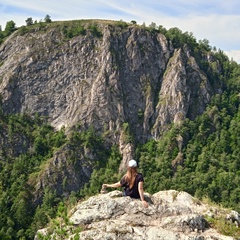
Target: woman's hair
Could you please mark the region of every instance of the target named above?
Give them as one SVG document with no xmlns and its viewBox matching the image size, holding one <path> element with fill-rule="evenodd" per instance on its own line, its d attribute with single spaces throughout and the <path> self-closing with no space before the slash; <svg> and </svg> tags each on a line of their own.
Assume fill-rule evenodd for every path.
<svg viewBox="0 0 240 240">
<path fill-rule="evenodd" d="M 134 184 L 135 179 L 137 174 L 137 167 L 134 168 L 128 167 L 127 172 L 125 176 L 125 178 L 130 188 L 132 188 Z"/>
</svg>

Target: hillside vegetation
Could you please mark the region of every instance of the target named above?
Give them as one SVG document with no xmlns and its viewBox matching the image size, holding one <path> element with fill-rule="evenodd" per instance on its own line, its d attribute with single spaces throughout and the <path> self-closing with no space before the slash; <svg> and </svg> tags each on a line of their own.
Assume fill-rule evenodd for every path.
<svg viewBox="0 0 240 240">
<path fill-rule="evenodd" d="M 212 83 L 218 87 L 221 86 L 222 92 L 214 94 L 205 111 L 194 119 L 187 118 L 179 124 L 172 123 L 167 125 L 157 138 L 151 138 L 143 142 L 137 139 L 131 126 L 127 121 L 124 125 L 124 141 L 133 145 L 135 150 L 134 154 L 139 163 L 139 170 L 144 175 L 145 183 L 145 191 L 152 194 L 161 190 L 173 189 L 179 191 L 185 191 L 200 199 L 207 198 L 218 204 L 240 212 L 240 66 L 235 62 L 230 60 L 222 51 L 210 46 L 207 40 L 197 41 L 191 33 L 184 33 L 175 27 L 167 30 L 163 27 L 152 24 L 147 27 L 121 21 L 107 21 L 103 23 L 117 27 L 119 32 L 123 28 L 133 27 L 145 29 L 152 34 L 163 34 L 174 49 L 182 49 L 187 46 L 191 51 L 201 69 Z M 99 133 L 93 125 L 84 130 L 77 125 L 69 129 L 62 128 L 58 131 L 49 124 L 47 117 L 35 115 L 31 116 L 26 113 L 10 114 L 5 112 L 2 107 L 1 92 L 0 93 L 0 234 L 0 239 L 33 239 L 37 230 L 45 226 L 49 220 L 55 217 L 58 211 L 58 205 L 63 202 L 66 206 L 74 204 L 81 198 L 99 193 L 103 182 L 113 182 L 118 181 L 122 174 L 118 172 L 122 157 L 118 145 L 109 143 L 107 131 Z M 42 198 L 36 200 L 32 183 L 42 174 L 57 151 L 63 151 L 67 145 L 71 147 L 68 160 L 70 164 L 74 164 L 79 160 L 79 156 L 75 153 L 94 152 L 94 159 L 89 164 L 93 170 L 90 179 L 86 179 L 86 184 L 77 191 L 66 188 L 66 182 L 62 181 L 62 187 L 66 191 L 60 196 L 56 190 L 46 187 Z M 88 32 L 92 37 L 101 38 L 102 34 L 100 25 L 104 22 L 93 20 L 79 21 L 39 23 L 28 26 L 24 26 L 9 32 L 1 31 L 0 35 L 1 45 L 12 34 L 23 35 L 30 32 L 47 31 L 48 28 L 60 28 L 65 37 L 66 41 L 80 35 L 84 35 Z M 202 57 L 207 54 L 214 57 L 215 61 L 211 62 Z M 143 114 L 140 110 L 137 117 L 141 120 Z"/>
</svg>

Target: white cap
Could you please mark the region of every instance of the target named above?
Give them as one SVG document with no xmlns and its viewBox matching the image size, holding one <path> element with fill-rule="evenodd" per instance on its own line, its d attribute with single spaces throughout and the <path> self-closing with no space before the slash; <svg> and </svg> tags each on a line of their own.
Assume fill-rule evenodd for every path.
<svg viewBox="0 0 240 240">
<path fill-rule="evenodd" d="M 137 166 L 137 162 L 133 159 L 129 161 L 128 166 L 132 168 L 138 167 Z"/>
</svg>

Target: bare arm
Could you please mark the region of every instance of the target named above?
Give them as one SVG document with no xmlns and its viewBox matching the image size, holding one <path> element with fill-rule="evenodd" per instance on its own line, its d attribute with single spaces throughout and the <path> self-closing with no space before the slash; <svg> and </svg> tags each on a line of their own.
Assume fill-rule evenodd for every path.
<svg viewBox="0 0 240 240">
<path fill-rule="evenodd" d="M 148 207 L 148 203 L 145 201 L 144 197 L 143 182 L 139 182 L 138 185 L 138 189 L 141 201 L 143 202 L 144 207 Z"/>
<path fill-rule="evenodd" d="M 101 186 L 106 188 L 108 187 L 111 188 L 116 188 L 121 187 L 120 180 L 119 182 L 112 184 L 104 184 Z"/>
</svg>

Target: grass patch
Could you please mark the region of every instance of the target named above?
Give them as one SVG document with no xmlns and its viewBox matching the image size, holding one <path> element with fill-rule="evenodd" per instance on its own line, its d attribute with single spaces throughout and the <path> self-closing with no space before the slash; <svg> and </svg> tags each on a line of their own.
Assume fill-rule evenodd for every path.
<svg viewBox="0 0 240 240">
<path fill-rule="evenodd" d="M 222 216 L 214 218 L 207 216 L 204 218 L 207 220 L 211 227 L 215 229 L 220 233 L 224 235 L 233 237 L 239 239 L 240 235 L 240 228 L 238 228 L 235 224 L 228 221 Z"/>
</svg>

